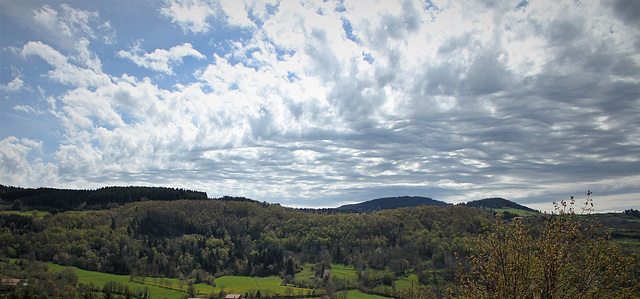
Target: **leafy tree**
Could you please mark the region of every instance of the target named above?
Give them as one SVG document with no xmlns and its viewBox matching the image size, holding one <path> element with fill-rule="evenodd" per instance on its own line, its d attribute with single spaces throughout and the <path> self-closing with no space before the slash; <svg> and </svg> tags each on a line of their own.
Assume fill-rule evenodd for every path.
<svg viewBox="0 0 640 299">
<path fill-rule="evenodd" d="M 523 223 L 520 217 L 508 223 L 499 221 L 491 226 L 487 233 L 476 240 L 472 249 L 473 253 L 468 260 L 473 268 L 459 274 L 458 278 L 462 285 L 462 296 L 466 298 L 587 298 L 624 297 L 638 291 L 637 277 L 627 277 L 634 258 L 623 256 L 616 245 L 612 244 L 599 231 L 599 227 L 595 222 L 576 215 L 573 207 L 575 202 L 572 196 L 569 204 L 563 200 L 559 204 L 554 203 L 557 212 L 548 216 L 540 233 L 536 237 Z M 592 211 L 591 192 L 588 192 L 586 205 L 582 208 L 582 213 Z"/>
<path fill-rule="evenodd" d="M 187 293 L 190 298 L 192 298 L 196 296 L 197 290 L 194 284 L 193 283 L 189 283 L 189 285 L 187 289 Z"/>
<path fill-rule="evenodd" d="M 23 208 L 23 203 L 22 201 L 18 199 L 19 200 L 15 200 L 12 205 L 12 210 L 19 211 L 21 211 Z"/>
<path fill-rule="evenodd" d="M 437 298 L 436 294 L 431 291 L 431 289 L 426 286 L 420 284 L 418 277 L 415 275 L 411 275 L 409 278 L 409 285 L 403 288 L 397 292 L 397 297 L 403 299 L 426 299 Z"/>
</svg>

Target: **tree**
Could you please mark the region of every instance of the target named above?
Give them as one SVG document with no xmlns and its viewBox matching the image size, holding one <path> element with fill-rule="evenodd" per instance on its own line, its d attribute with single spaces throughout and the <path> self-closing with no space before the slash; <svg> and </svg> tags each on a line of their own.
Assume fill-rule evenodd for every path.
<svg viewBox="0 0 640 299">
<path fill-rule="evenodd" d="M 573 206 L 575 202 L 572 196 L 568 206 L 564 201 L 554 204 L 557 212 L 546 217 L 544 227 L 536 238 L 524 225 L 521 218 L 516 218 L 508 224 L 500 220 L 490 227 L 486 234 L 475 240 L 469 260 L 472 268 L 459 274 L 458 278 L 462 285 L 462 296 L 468 298 L 595 298 L 622 296 L 638 290 L 637 282 L 630 281 L 626 274 L 633 263 L 633 258 L 623 256 L 616 245 L 611 243 L 599 232 L 598 225 L 594 220 L 576 215 Z M 582 214 L 592 211 L 591 192 L 587 192 L 587 203 L 582 209 Z"/>
<path fill-rule="evenodd" d="M 188 287 L 187 290 L 187 294 L 192 298 L 196 296 L 197 292 L 197 290 L 193 282 L 190 282 Z"/>
<path fill-rule="evenodd" d="M 12 210 L 16 211 L 20 211 L 22 210 L 24 206 L 23 202 L 19 199 L 18 199 L 14 201 L 12 205 Z"/>
<path fill-rule="evenodd" d="M 427 286 L 421 285 L 417 276 L 412 274 L 409 278 L 410 284 L 406 286 L 397 292 L 397 297 L 404 299 L 426 299 L 437 298 L 436 294 L 433 293 Z"/>
</svg>

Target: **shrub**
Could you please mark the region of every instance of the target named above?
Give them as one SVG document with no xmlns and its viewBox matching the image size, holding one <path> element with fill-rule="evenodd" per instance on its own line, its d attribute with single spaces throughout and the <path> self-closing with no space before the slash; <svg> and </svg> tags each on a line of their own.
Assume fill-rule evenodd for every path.
<svg viewBox="0 0 640 299">
<path fill-rule="evenodd" d="M 546 217 L 544 226 L 538 236 L 533 236 L 531 232 L 522 222 L 522 218 L 515 218 L 509 223 L 499 220 L 488 229 L 486 233 L 473 242 L 471 248 L 472 254 L 468 260 L 471 267 L 468 271 L 462 270 L 457 276 L 462 285 L 461 295 L 466 298 L 580 298 L 629 297 L 635 292 L 639 291 L 636 277 L 627 276 L 634 258 L 623 256 L 616 245 L 608 241 L 607 236 L 600 233 L 598 223 L 594 220 L 576 215 L 573 207 L 575 202 L 572 196 L 569 202 L 553 203 L 557 211 Z M 593 207 L 590 190 L 581 214 L 590 213 Z"/>
</svg>

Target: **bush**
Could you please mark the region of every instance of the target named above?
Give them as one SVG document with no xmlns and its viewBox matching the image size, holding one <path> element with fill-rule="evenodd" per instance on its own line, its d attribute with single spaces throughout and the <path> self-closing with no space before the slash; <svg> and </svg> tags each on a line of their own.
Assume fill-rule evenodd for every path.
<svg viewBox="0 0 640 299">
<path fill-rule="evenodd" d="M 615 244 L 608 242 L 608 238 L 599 232 L 599 225 L 593 220 L 588 220 L 575 214 L 573 207 L 575 202 L 572 197 L 568 205 L 563 201 L 558 204 L 554 203 L 556 212 L 546 217 L 544 226 L 539 235 L 534 237 L 522 222 L 522 218 L 514 218 L 509 224 L 499 220 L 488 229 L 487 233 L 474 241 L 471 248 L 472 254 L 468 260 L 471 267 L 468 271 L 461 271 L 457 277 L 462 284 L 461 295 L 466 298 L 585 298 L 626 297 L 640 290 L 637 283 L 638 278 L 627 276 L 634 258 L 623 256 Z M 588 191 L 586 204 L 582 209 L 582 213 L 592 211 L 591 192 Z"/>
</svg>

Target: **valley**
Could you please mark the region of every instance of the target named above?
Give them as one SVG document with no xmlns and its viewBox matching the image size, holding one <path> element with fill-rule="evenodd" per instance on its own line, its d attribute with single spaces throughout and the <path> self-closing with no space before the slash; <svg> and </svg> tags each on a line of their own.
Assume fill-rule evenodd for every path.
<svg viewBox="0 0 640 299">
<path fill-rule="evenodd" d="M 472 240 L 482 237 L 497 220 L 509 222 L 517 216 L 534 232 L 543 230 L 548 216 L 526 209 L 504 199 L 475 201 L 478 206 L 444 204 L 429 199 L 434 205 L 414 205 L 415 197 L 402 208 L 402 197 L 381 199 L 369 204 L 370 209 L 359 212 L 348 209 L 295 209 L 244 198 L 226 197 L 214 199 L 204 197 L 172 200 L 164 194 L 186 194 L 167 189 L 114 188 L 117 192 L 89 204 L 76 200 L 67 211 L 56 190 L 16 190 L 29 196 L 18 197 L 5 187 L 2 199 L 4 211 L 0 212 L 1 277 L 23 279 L 32 287 L 53 295 L 71 292 L 80 297 L 102 298 L 110 295 L 143 298 L 178 298 L 200 296 L 214 298 L 230 293 L 242 294 L 247 298 L 298 298 L 305 297 L 360 298 L 397 297 L 410 288 L 420 287 L 439 298 L 460 287 L 457 274 L 474 252 Z M 639 252 L 640 218 L 631 210 L 621 214 L 596 215 L 626 256 Z M 91 191 L 63 190 L 64 194 L 75 194 L 76 199 L 95 198 Z M 396 208 L 385 209 L 386 201 L 392 201 Z M 48 205 L 47 197 L 56 199 Z M 636 264 L 630 271 L 639 271 Z"/>
</svg>

